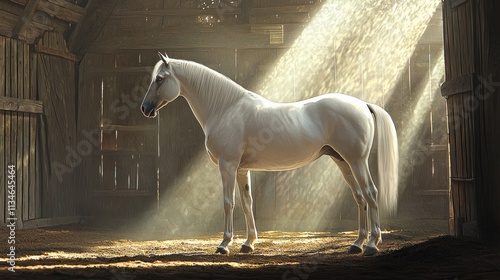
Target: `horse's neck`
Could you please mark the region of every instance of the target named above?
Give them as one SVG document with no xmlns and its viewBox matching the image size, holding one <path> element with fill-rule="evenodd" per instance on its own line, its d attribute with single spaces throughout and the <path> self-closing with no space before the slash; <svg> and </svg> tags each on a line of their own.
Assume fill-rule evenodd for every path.
<svg viewBox="0 0 500 280">
<path fill-rule="evenodd" d="M 182 84 L 181 95 L 186 99 L 194 114 L 203 129 L 205 129 L 206 125 L 212 121 L 216 121 L 244 94 L 245 90 L 241 87 L 227 78 L 216 72 L 198 64 L 184 61 L 178 61 L 179 66 L 176 71 L 176 76 Z"/>
</svg>

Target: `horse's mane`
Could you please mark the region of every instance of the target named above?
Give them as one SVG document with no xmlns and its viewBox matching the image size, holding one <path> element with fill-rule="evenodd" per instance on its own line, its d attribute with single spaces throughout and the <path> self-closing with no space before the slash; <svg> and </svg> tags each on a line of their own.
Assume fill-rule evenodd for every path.
<svg viewBox="0 0 500 280">
<path fill-rule="evenodd" d="M 236 101 L 245 94 L 249 94 L 250 92 L 232 80 L 216 71 L 195 62 L 182 60 L 171 60 L 172 64 L 177 71 L 180 70 L 185 78 L 188 79 L 188 83 L 192 86 L 194 90 L 198 92 L 200 96 L 203 95 L 203 97 L 210 106 L 217 112 L 225 109 Z"/>
</svg>

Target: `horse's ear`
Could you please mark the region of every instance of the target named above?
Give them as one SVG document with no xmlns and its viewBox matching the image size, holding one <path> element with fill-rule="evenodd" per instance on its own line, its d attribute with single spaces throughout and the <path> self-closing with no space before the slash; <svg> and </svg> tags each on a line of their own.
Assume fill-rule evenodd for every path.
<svg viewBox="0 0 500 280">
<path fill-rule="evenodd" d="M 160 52 L 158 52 L 158 55 L 160 58 L 165 64 L 167 66 L 169 65 L 169 61 L 168 63 L 169 58 L 167 54 L 165 54 L 167 53 L 163 54 Z"/>
</svg>

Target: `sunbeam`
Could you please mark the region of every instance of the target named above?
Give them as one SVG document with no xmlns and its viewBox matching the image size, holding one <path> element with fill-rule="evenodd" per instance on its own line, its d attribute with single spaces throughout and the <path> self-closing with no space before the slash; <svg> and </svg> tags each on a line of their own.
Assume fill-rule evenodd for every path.
<svg viewBox="0 0 500 280">
<path fill-rule="evenodd" d="M 278 102 L 292 102 L 331 92 L 340 92 L 386 107 L 398 90 L 398 85 L 407 68 L 411 57 L 430 20 L 440 5 L 440 0 L 403 1 L 389 0 L 352 1 L 348 0 L 335 1 L 331 0 L 323 3 L 288 50 L 279 57 L 272 68 L 257 81 L 253 81 L 252 89 L 270 100 Z M 254 173 L 253 187 L 258 228 L 294 230 L 298 229 L 321 230 L 335 226 L 332 222 L 346 218 L 355 219 L 355 213 L 341 210 L 355 205 L 338 169 L 330 159 L 323 158 L 306 167 L 294 171 L 266 173 Z M 183 173 L 178 175 L 161 199 L 158 220 L 153 222 L 163 233 L 175 235 L 186 232 L 222 230 L 222 188 L 217 168 L 210 161 L 203 151 Z M 415 134 L 423 119 L 428 117 L 427 107 L 420 100 L 411 115 L 411 120 L 398 134 L 402 145 L 401 154 L 402 178 L 409 175 L 405 172 L 412 163 L 404 146 Z M 235 210 L 235 230 L 244 230 L 244 220 L 240 210 Z M 427 89 L 412 93 L 420 99 L 430 98 Z M 430 74 L 442 77 L 443 67 L 436 67 Z M 262 206 L 269 201 L 275 205 L 269 207 Z M 395 123 L 408 121 L 395 119 Z M 268 185 L 275 185 L 270 190 Z M 439 63 L 443 65 L 442 56 Z"/>
</svg>

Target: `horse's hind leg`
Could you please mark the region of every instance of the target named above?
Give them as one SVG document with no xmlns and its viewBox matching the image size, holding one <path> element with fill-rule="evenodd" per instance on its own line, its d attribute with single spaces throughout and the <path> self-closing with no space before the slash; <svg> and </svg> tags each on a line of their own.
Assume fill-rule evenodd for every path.
<svg viewBox="0 0 500 280">
<path fill-rule="evenodd" d="M 361 253 L 363 248 L 363 244 L 366 240 L 368 236 L 367 224 L 367 220 L 366 203 L 363 197 L 361 190 L 356 181 L 353 175 L 350 167 L 347 162 L 338 159 L 334 157 L 332 158 L 336 163 L 341 171 L 345 180 L 348 184 L 351 189 L 354 198 L 358 206 L 358 237 L 350 248 L 349 247 L 348 253 L 353 254 L 357 254 Z"/>
<path fill-rule="evenodd" d="M 238 171 L 237 176 L 237 180 L 241 202 L 246 222 L 247 234 L 247 239 L 245 243 L 241 246 L 241 252 L 246 253 L 252 252 L 254 249 L 254 243 L 257 239 L 257 232 L 254 219 L 252 207 L 253 202 L 251 192 L 250 176 L 250 172 L 246 171 Z"/>
<path fill-rule="evenodd" d="M 370 173 L 368 163 L 366 159 L 361 159 L 357 161 L 350 164 L 351 169 L 356 180 L 360 188 L 368 207 L 368 215 L 370 219 L 370 237 L 363 255 L 368 256 L 376 254 L 378 251 L 377 245 L 381 239 L 381 235 L 379 218 L 377 197 L 378 195 L 378 191 L 374 183 Z"/>
</svg>

